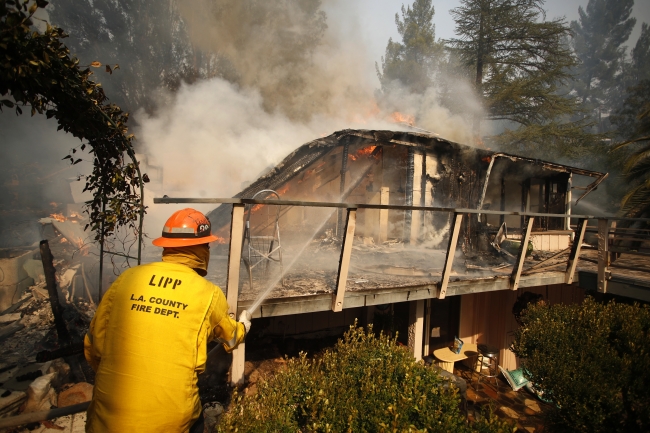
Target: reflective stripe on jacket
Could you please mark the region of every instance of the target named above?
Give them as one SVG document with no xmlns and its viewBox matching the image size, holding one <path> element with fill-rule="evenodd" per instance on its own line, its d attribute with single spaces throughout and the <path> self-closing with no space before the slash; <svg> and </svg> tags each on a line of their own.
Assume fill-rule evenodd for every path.
<svg viewBox="0 0 650 433">
<path fill-rule="evenodd" d="M 228 317 L 228 305 L 221 289 L 203 278 L 190 268 L 181 264 L 159 262 L 139 266 L 125 271 L 111 286 L 104 296 L 91 323 L 85 342 L 85 357 L 96 372 L 93 400 L 88 410 L 86 431 L 95 433 L 108 432 L 186 432 L 201 413 L 197 384 L 197 373 L 204 371 L 207 358 L 207 342 L 217 339 L 230 351 L 246 336 L 243 325 Z"/>
</svg>

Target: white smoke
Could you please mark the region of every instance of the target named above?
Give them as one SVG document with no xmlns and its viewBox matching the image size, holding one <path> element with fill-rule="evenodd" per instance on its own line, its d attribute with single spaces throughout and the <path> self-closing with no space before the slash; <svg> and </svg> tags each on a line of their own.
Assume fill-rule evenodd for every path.
<svg viewBox="0 0 650 433">
<path fill-rule="evenodd" d="M 251 182 L 302 144 L 345 128 L 368 129 L 412 130 L 408 126 L 392 122 L 390 112 L 382 112 L 374 96 L 379 84 L 374 67 L 375 59 L 369 57 L 354 14 L 345 2 L 331 0 L 326 4 L 328 28 L 320 44 L 308 59 L 300 62 L 292 58 L 292 70 L 265 58 L 264 43 L 242 32 L 251 27 L 249 22 L 227 24 L 236 33 L 226 34 L 217 32 L 212 39 L 195 27 L 211 24 L 210 18 L 195 15 L 188 22 L 191 34 L 203 36 L 199 45 L 216 45 L 240 71 L 242 78 L 237 86 L 217 77 L 190 85 L 182 85 L 177 93 L 166 96 L 169 102 L 151 117 L 142 111 L 135 114 L 139 124 L 136 133 L 139 149 L 147 154 L 149 163 L 163 168 L 163 184 L 154 194 L 175 197 L 230 197 L 242 190 L 244 182 Z M 471 144 L 471 128 L 461 116 L 453 115 L 440 104 L 437 89 L 431 89 L 421 96 L 399 91 L 391 95 L 394 107 L 418 119 L 418 125 L 453 141 Z M 149 205 L 147 232 L 158 233 L 161 219 L 182 206 Z M 300 91 L 287 96 L 286 77 L 296 78 Z M 251 19 L 241 11 L 234 10 L 227 16 L 245 21 Z M 470 89 L 459 86 L 457 98 L 472 98 Z M 277 24 L 270 25 L 269 34 L 275 34 L 276 28 Z M 279 83 L 276 93 L 270 85 L 275 80 Z M 263 66 L 270 63 L 275 66 L 267 71 Z M 207 205 L 200 210 L 211 210 L 215 205 Z M 240 50 L 233 49 L 235 41 Z"/>
</svg>

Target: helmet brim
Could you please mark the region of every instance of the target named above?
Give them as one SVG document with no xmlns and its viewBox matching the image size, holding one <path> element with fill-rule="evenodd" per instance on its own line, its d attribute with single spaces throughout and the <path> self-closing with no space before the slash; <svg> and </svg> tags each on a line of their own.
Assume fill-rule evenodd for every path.
<svg viewBox="0 0 650 433">
<path fill-rule="evenodd" d="M 219 238 L 213 235 L 197 238 L 172 238 L 160 237 L 153 240 L 152 243 L 155 246 L 166 248 L 167 247 L 176 247 L 191 246 L 210 243 L 219 240 Z"/>
</svg>

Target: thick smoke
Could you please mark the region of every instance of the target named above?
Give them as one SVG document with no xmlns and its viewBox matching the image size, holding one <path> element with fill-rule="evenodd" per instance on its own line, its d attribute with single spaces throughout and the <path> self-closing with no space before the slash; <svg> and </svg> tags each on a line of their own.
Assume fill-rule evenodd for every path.
<svg viewBox="0 0 650 433">
<path fill-rule="evenodd" d="M 326 4 L 331 19 L 318 10 L 319 1 L 297 0 L 274 2 L 192 0 L 181 5 L 180 9 L 196 49 L 218 54 L 221 64 L 232 65 L 232 70 L 223 70 L 223 77 L 183 86 L 153 118 L 138 112 L 139 129 L 137 135 L 151 162 L 164 168 L 163 192 L 170 195 L 213 196 L 230 196 L 240 191 L 243 182 L 255 180 L 264 169 L 275 164 L 301 144 L 344 128 L 410 129 L 391 120 L 391 112 L 380 109 L 374 97 L 378 84 L 374 68 L 375 59 L 367 58 L 355 19 L 343 2 L 331 1 Z M 471 129 L 461 116 L 453 116 L 438 103 L 438 90 L 432 89 L 423 95 L 413 95 L 403 90 L 391 93 L 391 106 L 416 119 L 417 125 L 454 141 L 471 143 Z M 458 98 L 471 98 L 471 91 L 459 91 Z"/>
</svg>

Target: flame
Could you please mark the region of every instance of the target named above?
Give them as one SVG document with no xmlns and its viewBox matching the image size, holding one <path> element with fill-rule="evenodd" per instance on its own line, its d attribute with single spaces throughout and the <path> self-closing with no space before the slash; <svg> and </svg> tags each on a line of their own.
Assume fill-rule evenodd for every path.
<svg viewBox="0 0 650 433">
<path fill-rule="evenodd" d="M 49 205 L 53 207 L 57 207 L 58 205 L 58 203 L 54 202 L 50 202 Z"/>
<path fill-rule="evenodd" d="M 406 114 L 401 113 L 396 111 L 397 112 L 392 113 L 391 118 L 394 122 L 399 123 L 405 123 L 409 125 L 409 126 L 413 126 L 415 122 L 415 120 L 414 116 Z"/>
<path fill-rule="evenodd" d="M 50 218 L 54 219 L 57 221 L 62 222 L 66 221 L 66 219 L 64 215 L 60 213 L 52 213 L 51 215 L 50 213 Z"/>
<path fill-rule="evenodd" d="M 376 148 L 378 146 L 372 145 L 370 145 L 358 150 L 355 154 L 349 154 L 348 157 L 350 160 L 355 161 L 361 157 L 370 156 Z"/>
<path fill-rule="evenodd" d="M 215 241 L 213 241 L 213 243 L 220 244 L 224 244 L 226 243 L 226 239 L 215 234 L 212 234 L 218 239 Z"/>
<path fill-rule="evenodd" d="M 359 156 L 368 156 L 372 154 L 376 147 L 375 145 L 371 145 L 366 147 L 365 147 L 356 152 L 356 155 Z"/>
<path fill-rule="evenodd" d="M 265 205 L 261 204 L 257 204 L 255 205 L 251 208 L 251 212 L 255 212 L 262 208 Z"/>
</svg>

